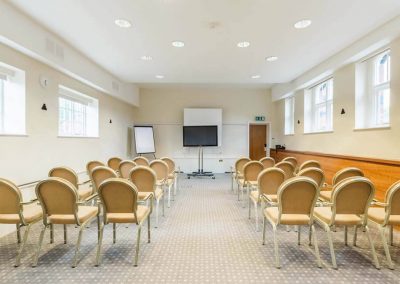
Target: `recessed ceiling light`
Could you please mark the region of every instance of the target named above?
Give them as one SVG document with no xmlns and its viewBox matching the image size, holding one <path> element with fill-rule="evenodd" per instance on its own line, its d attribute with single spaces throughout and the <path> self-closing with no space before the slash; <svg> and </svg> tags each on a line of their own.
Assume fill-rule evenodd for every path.
<svg viewBox="0 0 400 284">
<path fill-rule="evenodd" d="M 307 19 L 303 19 L 305 20 L 301 20 L 295 23 L 294 26 L 297 29 L 303 29 L 309 27 L 311 25 L 312 21 Z"/>
<path fill-rule="evenodd" d="M 131 23 L 127 20 L 123 19 L 116 19 L 115 22 L 116 25 L 122 28 L 127 28 L 131 27 Z"/>
<path fill-rule="evenodd" d="M 237 46 L 240 48 L 245 48 L 251 45 L 250 44 L 250 43 L 246 41 L 241 42 L 237 43 Z"/>
<path fill-rule="evenodd" d="M 262 76 L 258 75 L 254 75 L 250 77 L 253 79 L 258 79 Z"/>
<path fill-rule="evenodd" d="M 145 55 L 143 56 L 141 56 L 140 59 L 145 61 L 149 61 L 153 59 L 151 56 Z"/>
<path fill-rule="evenodd" d="M 177 47 L 184 47 L 185 45 L 185 43 L 181 41 L 173 41 L 172 44 L 172 46 Z"/>
<path fill-rule="evenodd" d="M 155 77 L 158 79 L 163 79 L 164 77 L 164 75 L 156 75 Z"/>
<path fill-rule="evenodd" d="M 267 57 L 266 59 L 268 62 L 272 62 L 278 60 L 278 57 L 276 56 L 269 56 L 271 57 Z"/>
</svg>

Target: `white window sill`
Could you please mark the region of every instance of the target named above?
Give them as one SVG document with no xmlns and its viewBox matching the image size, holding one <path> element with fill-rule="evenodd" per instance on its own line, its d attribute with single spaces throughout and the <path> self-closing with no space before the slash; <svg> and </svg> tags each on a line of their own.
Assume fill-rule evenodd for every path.
<svg viewBox="0 0 400 284">
<path fill-rule="evenodd" d="M 364 131 L 381 130 L 386 130 L 391 129 L 391 126 L 389 125 L 385 125 L 383 126 L 368 127 L 360 128 L 354 128 L 353 131 Z"/>
<path fill-rule="evenodd" d="M 59 138 L 77 138 L 92 139 L 97 139 L 100 137 L 98 136 L 73 136 L 61 135 L 56 136 Z"/>
<path fill-rule="evenodd" d="M 18 134 L 4 133 L 0 133 L 0 136 L 9 137 L 28 137 L 28 134 Z"/>
<path fill-rule="evenodd" d="M 334 132 L 333 130 L 326 130 L 328 131 L 324 131 L 308 132 L 304 132 L 305 135 L 322 134 L 330 133 L 334 133 Z"/>
</svg>

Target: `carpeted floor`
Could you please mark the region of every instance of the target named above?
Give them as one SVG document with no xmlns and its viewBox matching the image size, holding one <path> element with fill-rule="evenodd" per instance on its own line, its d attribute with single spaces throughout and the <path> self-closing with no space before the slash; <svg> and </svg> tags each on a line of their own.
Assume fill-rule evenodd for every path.
<svg viewBox="0 0 400 284">
<path fill-rule="evenodd" d="M 100 267 L 94 267 L 97 239 L 97 231 L 95 222 L 84 232 L 78 268 L 71 268 L 75 242 L 77 237 L 77 229 L 69 227 L 69 244 L 63 245 L 62 227 L 56 227 L 54 244 L 49 244 L 49 237 L 47 233 L 37 268 L 30 267 L 41 224 L 35 225 L 22 259 L 22 265 L 17 268 L 13 267 L 17 247 L 15 233 L 0 239 L 0 283 L 181 283 L 367 283 L 400 283 L 400 248 L 390 247 L 392 256 L 396 263 L 396 268 L 393 272 L 387 268 L 381 243 L 373 227 L 374 239 L 382 269 L 378 270 L 373 266 L 366 236 L 360 230 L 358 247 L 344 246 L 343 233 L 339 227 L 334 236 L 336 253 L 339 269 L 335 270 L 331 268 L 329 250 L 325 233 L 319 228 L 317 232 L 323 265 L 322 269 L 317 268 L 312 247 L 308 247 L 308 239 L 304 229 L 301 246 L 297 246 L 297 236 L 295 232 L 286 232 L 284 227 L 279 230 L 280 253 L 282 269 L 274 268 L 274 258 L 271 226 L 267 231 L 267 242 L 265 246 L 261 245 L 262 233 L 255 231 L 254 219 L 247 219 L 247 208 L 243 208 L 236 200 L 236 196 L 230 192 L 230 180 L 228 175 L 218 175 L 216 179 L 180 179 L 181 190 L 170 208 L 166 208 L 166 217 L 161 219 L 159 229 L 152 228 L 152 242 L 148 245 L 145 230 L 142 235 L 140 258 L 138 268 L 132 265 L 134 254 L 136 231 L 135 227 L 122 225 L 117 228 L 117 244 L 112 244 L 112 225 L 108 225 L 105 230 L 103 245 L 103 261 Z M 399 241 L 396 235 L 395 244 L 399 247 Z M 353 230 L 349 230 L 349 240 L 352 235 Z"/>
</svg>

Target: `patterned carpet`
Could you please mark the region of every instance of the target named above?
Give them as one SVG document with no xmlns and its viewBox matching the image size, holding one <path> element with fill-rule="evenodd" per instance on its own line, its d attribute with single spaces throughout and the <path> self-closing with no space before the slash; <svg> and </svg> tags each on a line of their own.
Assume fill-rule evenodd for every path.
<svg viewBox="0 0 400 284">
<path fill-rule="evenodd" d="M 267 231 L 267 242 L 265 246 L 261 245 L 262 233 L 255 231 L 254 219 L 247 219 L 247 210 L 236 201 L 236 196 L 230 192 L 230 180 L 228 175 L 218 175 L 216 179 L 180 179 L 181 190 L 170 208 L 166 208 L 166 217 L 161 219 L 159 228 L 152 230 L 152 243 L 148 245 L 145 232 L 142 236 L 141 249 L 138 268 L 132 266 L 135 245 L 136 231 L 135 227 L 122 225 L 117 228 L 117 243 L 112 245 L 112 225 L 108 225 L 105 230 L 103 245 L 103 261 L 100 267 L 94 267 L 97 238 L 96 227 L 94 223 L 84 232 L 78 268 L 70 268 L 72 261 L 78 230 L 70 226 L 69 231 L 69 244 L 63 245 L 62 227 L 55 227 L 55 244 L 49 244 L 49 235 L 46 236 L 38 266 L 34 269 L 30 265 L 41 225 L 36 224 L 30 237 L 20 267 L 14 269 L 13 265 L 16 254 L 16 236 L 12 234 L 0 239 L 0 283 L 161 283 L 328 283 L 400 283 L 399 247 L 390 247 L 392 256 L 396 263 L 396 268 L 393 272 L 387 268 L 382 247 L 374 229 L 374 239 L 382 269 L 377 271 L 372 264 L 366 236 L 360 230 L 358 247 L 344 246 L 341 228 L 334 235 L 335 246 L 339 270 L 331 269 L 329 250 L 325 233 L 319 228 L 317 233 L 323 265 L 322 269 L 317 268 L 313 251 L 308 245 L 308 239 L 304 229 L 301 246 L 297 246 L 297 236 L 295 232 L 287 232 L 282 227 L 278 234 L 282 269 L 275 269 L 271 226 Z M 394 243 L 399 245 L 398 235 Z M 352 230 L 349 230 L 349 241 L 352 234 Z"/>
</svg>

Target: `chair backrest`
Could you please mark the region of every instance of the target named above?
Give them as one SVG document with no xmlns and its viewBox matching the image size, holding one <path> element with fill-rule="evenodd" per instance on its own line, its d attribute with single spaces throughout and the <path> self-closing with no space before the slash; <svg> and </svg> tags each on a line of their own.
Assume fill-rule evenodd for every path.
<svg viewBox="0 0 400 284">
<path fill-rule="evenodd" d="M 321 166 L 320 162 L 319 162 L 315 160 L 309 160 L 307 161 L 306 161 L 300 165 L 299 170 L 300 171 L 307 168 L 321 168 Z"/>
<path fill-rule="evenodd" d="M 118 177 L 117 173 L 112 169 L 108 167 L 104 166 L 100 166 L 95 168 L 94 168 L 91 173 L 91 179 L 93 187 L 95 192 L 98 192 L 98 189 L 101 183 L 106 180 L 110 178 L 114 178 Z"/>
<path fill-rule="evenodd" d="M 128 179 L 129 177 L 129 175 L 132 169 L 137 166 L 136 163 L 130 160 L 125 160 L 120 162 L 119 167 L 118 169 L 121 177 L 124 178 Z"/>
<path fill-rule="evenodd" d="M 280 186 L 285 180 L 285 175 L 284 171 L 278 168 L 272 168 L 264 169 L 259 175 L 257 180 L 259 193 L 261 196 L 262 194 L 269 195 L 276 195 Z"/>
<path fill-rule="evenodd" d="M 334 176 L 332 180 L 332 184 L 335 185 L 339 183 L 341 181 L 350 177 L 364 177 L 364 173 L 359 169 L 354 167 L 347 167 L 349 168 L 345 168 L 337 172 Z"/>
<path fill-rule="evenodd" d="M 324 173 L 320 168 L 306 167 L 297 174 L 297 176 L 305 176 L 310 178 L 314 180 L 320 188 L 322 187 L 325 182 L 325 177 Z"/>
<path fill-rule="evenodd" d="M 87 173 L 89 176 L 90 178 L 91 171 L 96 167 L 101 166 L 105 166 L 105 164 L 99 161 L 91 161 L 87 163 L 86 167 Z"/>
<path fill-rule="evenodd" d="M 318 186 L 315 181 L 310 178 L 306 177 L 295 177 L 285 181 L 281 186 L 278 191 L 279 220 L 282 214 L 304 214 L 310 216 L 310 221 L 312 222 L 313 211 L 319 194 L 319 190 Z"/>
<path fill-rule="evenodd" d="M 117 157 L 113 157 L 111 158 L 107 161 L 107 163 L 108 167 L 112 168 L 114 171 L 118 171 L 120 162 L 122 161 L 122 159 Z"/>
<path fill-rule="evenodd" d="M 168 164 L 165 162 L 161 160 L 152 160 L 149 165 L 152 170 L 156 173 L 157 180 L 166 180 L 168 179 L 169 171 Z"/>
<path fill-rule="evenodd" d="M 169 168 L 169 174 L 174 174 L 175 172 L 175 163 L 171 158 L 167 157 L 164 157 L 160 159 L 165 162 L 166 162 Z"/>
<path fill-rule="evenodd" d="M 130 173 L 130 179 L 133 184 L 135 184 L 136 187 L 139 192 L 154 192 L 157 180 L 156 174 L 151 168 L 143 166 L 136 166 Z"/>
<path fill-rule="evenodd" d="M 285 173 L 287 179 L 288 179 L 294 176 L 295 166 L 294 168 L 293 164 L 287 161 L 282 161 L 274 165 L 276 166 L 274 167 L 282 169 Z"/>
<path fill-rule="evenodd" d="M 387 191 L 385 196 L 385 200 L 388 205 L 386 212 L 389 215 L 400 215 L 400 181 L 394 183 Z"/>
<path fill-rule="evenodd" d="M 64 167 L 56 167 L 52 169 L 51 169 L 48 174 L 49 177 L 56 177 L 64 179 L 68 181 L 76 187 L 74 188 L 78 188 L 78 177 L 74 170 L 70 169 L 72 168 Z"/>
<path fill-rule="evenodd" d="M 243 168 L 246 163 L 252 161 L 249 158 L 243 157 L 239 159 L 235 162 L 235 172 L 238 174 L 239 173 L 243 174 Z"/>
<path fill-rule="evenodd" d="M 105 181 L 100 185 L 99 190 L 99 196 L 102 202 L 105 213 L 104 215 L 106 219 L 108 213 L 134 213 L 136 218 L 137 205 L 138 197 L 138 192 L 136 187 L 133 183 L 128 180 L 120 178 L 112 178 Z"/>
<path fill-rule="evenodd" d="M 132 160 L 138 165 L 145 166 L 149 166 L 149 160 L 146 158 L 142 156 L 137 156 L 139 157 L 136 157 Z"/>
<path fill-rule="evenodd" d="M 331 199 L 333 204 L 332 209 L 333 212 L 332 217 L 332 222 L 334 219 L 336 214 L 349 214 L 364 215 L 364 223 L 367 219 L 367 211 L 372 201 L 375 192 L 375 188 L 372 182 L 368 179 L 364 177 L 351 177 L 353 178 L 348 178 L 340 182 L 333 188 L 332 197 Z"/>
<path fill-rule="evenodd" d="M 262 163 L 258 161 L 251 161 L 247 163 L 246 163 L 243 168 L 243 172 L 244 180 L 247 181 L 257 181 L 258 176 L 260 172 L 264 169 L 264 167 Z"/>
<path fill-rule="evenodd" d="M 294 168 L 296 168 L 298 163 L 297 159 L 294 157 L 287 157 L 285 158 L 281 161 L 285 161 L 288 162 L 292 164 Z"/>
<path fill-rule="evenodd" d="M 264 168 L 264 169 L 272 167 L 274 167 L 275 163 L 275 160 L 271 157 L 265 157 L 261 159 L 260 158 L 260 162 L 263 164 Z"/>
<path fill-rule="evenodd" d="M 36 194 L 42 206 L 44 216 L 56 215 L 60 214 L 61 215 L 76 215 L 78 209 L 77 206 L 77 202 L 79 198 L 75 187 L 67 180 L 55 177 L 51 177 L 38 183 L 36 187 Z"/>
<path fill-rule="evenodd" d="M 21 209 L 20 203 L 22 202 L 22 195 L 18 187 L 12 182 L 5 179 L 0 178 L 0 214 L 19 214 Z"/>
</svg>

